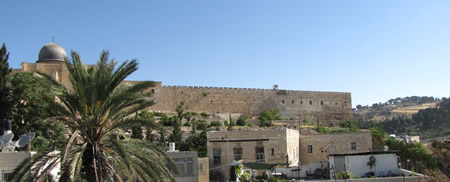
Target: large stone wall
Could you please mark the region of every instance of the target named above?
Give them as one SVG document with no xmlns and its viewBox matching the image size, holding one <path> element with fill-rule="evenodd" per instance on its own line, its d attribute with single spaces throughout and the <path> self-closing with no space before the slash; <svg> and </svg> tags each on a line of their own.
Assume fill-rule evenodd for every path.
<svg viewBox="0 0 450 182">
<path fill-rule="evenodd" d="M 163 86 L 161 82 L 155 82 L 155 86 L 150 90 L 154 95 L 155 105 L 148 109 L 165 112 L 174 112 L 177 106 L 183 101 L 187 111 L 206 112 L 213 114 L 227 114 L 238 113 L 247 114 L 251 116 L 256 116 L 263 111 L 267 109 L 279 109 L 284 117 L 288 118 L 307 119 L 313 122 L 319 122 L 323 125 L 332 125 L 339 121 L 352 119 L 352 111 L 351 94 L 343 92 L 326 92 L 265 89 L 229 88 L 219 87 Z M 64 62 L 56 63 L 22 63 L 22 67 L 20 70 L 25 72 L 37 71 L 48 74 L 69 88 L 71 87 L 67 68 Z M 135 83 L 140 81 L 126 81 L 130 83 Z M 14 70 L 16 72 L 20 71 Z"/>
<path fill-rule="evenodd" d="M 333 92 L 299 91 L 289 90 L 265 89 L 229 88 L 218 87 L 166 86 L 156 87 L 153 90 L 156 104 L 149 109 L 166 112 L 174 110 L 183 101 L 188 111 L 215 113 L 241 113 L 256 116 L 263 111 L 267 109 L 279 109 L 284 117 L 289 118 L 291 117 L 296 118 L 307 119 L 314 122 L 319 121 L 323 123 L 340 121 L 352 119 L 351 93 Z"/>
</svg>

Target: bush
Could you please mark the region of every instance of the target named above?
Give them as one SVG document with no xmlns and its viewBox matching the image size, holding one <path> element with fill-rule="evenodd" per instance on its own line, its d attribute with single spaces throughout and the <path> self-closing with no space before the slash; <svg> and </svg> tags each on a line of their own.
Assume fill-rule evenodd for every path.
<svg viewBox="0 0 450 182">
<path fill-rule="evenodd" d="M 237 120 L 236 124 L 239 126 L 245 126 L 246 124 L 246 120 L 248 119 L 248 115 L 241 115 Z"/>
<path fill-rule="evenodd" d="M 211 127 L 215 127 L 213 126 L 218 127 L 222 126 L 222 122 L 218 121 L 211 121 L 209 125 Z"/>
<path fill-rule="evenodd" d="M 204 130 L 208 128 L 208 122 L 204 120 L 198 120 L 196 121 L 195 122 L 197 131 L 198 130 Z"/>
<path fill-rule="evenodd" d="M 336 176 L 337 179 L 348 179 L 353 178 L 352 174 L 350 172 L 342 171 L 336 174 Z"/>
<path fill-rule="evenodd" d="M 280 113 L 280 110 L 276 109 L 272 109 L 274 110 L 266 110 L 261 113 L 260 112 L 259 120 L 261 121 L 265 121 L 280 120 L 284 120 L 284 119 Z"/>
<path fill-rule="evenodd" d="M 317 132 L 320 133 L 328 133 L 328 129 L 324 127 L 319 125 L 316 129 Z"/>
<path fill-rule="evenodd" d="M 182 125 L 185 126 L 190 126 L 192 125 L 188 122 L 186 122 Z"/>
<path fill-rule="evenodd" d="M 199 114 L 201 115 L 201 116 L 205 118 L 205 117 L 209 117 L 209 114 L 205 113 L 207 112 L 203 112 Z"/>
</svg>

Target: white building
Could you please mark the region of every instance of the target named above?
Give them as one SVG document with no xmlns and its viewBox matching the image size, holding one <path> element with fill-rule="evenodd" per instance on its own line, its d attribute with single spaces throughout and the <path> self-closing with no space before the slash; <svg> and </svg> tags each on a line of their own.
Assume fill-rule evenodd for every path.
<svg viewBox="0 0 450 182">
<path fill-rule="evenodd" d="M 373 172 L 375 176 L 381 176 L 400 175 L 400 170 L 398 166 L 398 162 L 396 154 L 391 152 L 381 152 L 366 152 L 362 153 L 342 154 L 334 154 L 330 155 L 329 159 L 330 169 L 330 178 L 334 180 L 334 176 L 342 171 L 350 172 L 354 177 L 368 177 L 369 173 Z M 375 161 L 371 168 L 368 162 L 372 160 L 371 159 Z"/>
</svg>

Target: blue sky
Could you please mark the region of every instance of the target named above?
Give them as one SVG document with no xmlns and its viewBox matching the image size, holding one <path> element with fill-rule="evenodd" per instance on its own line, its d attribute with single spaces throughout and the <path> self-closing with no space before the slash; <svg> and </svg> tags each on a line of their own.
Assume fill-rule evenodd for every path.
<svg viewBox="0 0 450 182">
<path fill-rule="evenodd" d="M 19 68 L 21 62 L 35 62 L 41 47 L 55 38 L 55 42 L 63 46 L 69 54 L 70 50 L 78 51 L 86 64 L 95 64 L 102 50 L 107 49 L 112 57 L 119 61 L 136 58 L 140 63 L 140 69 L 128 79 L 132 80 L 149 80 L 162 81 L 164 85 L 179 85 L 257 88 L 271 88 L 273 84 L 279 84 L 279 89 L 352 92 L 352 107 L 386 101 L 391 98 L 410 96 L 450 97 L 450 1 L 380 0 L 328 0 L 297 0 L 293 1 L 245 0 L 195 0 L 123 1 L 22 1 L 2 1 L 1 8 L 0 43 L 5 43 L 10 53 L 10 67 Z"/>
</svg>

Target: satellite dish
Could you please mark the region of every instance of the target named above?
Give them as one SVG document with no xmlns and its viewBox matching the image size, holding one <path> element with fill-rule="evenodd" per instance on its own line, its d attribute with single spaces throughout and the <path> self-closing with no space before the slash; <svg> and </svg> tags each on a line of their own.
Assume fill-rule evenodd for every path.
<svg viewBox="0 0 450 182">
<path fill-rule="evenodd" d="M 5 145 L 9 143 L 10 143 L 14 136 L 14 134 L 13 133 L 10 133 L 6 134 L 2 136 L 0 136 L 0 148 L 1 148 Z"/>
<path fill-rule="evenodd" d="M 28 133 L 23 136 L 17 141 L 16 146 L 18 147 L 22 147 L 28 144 L 35 136 L 35 132 L 32 132 Z"/>
</svg>

